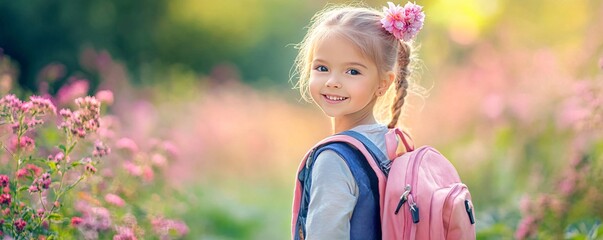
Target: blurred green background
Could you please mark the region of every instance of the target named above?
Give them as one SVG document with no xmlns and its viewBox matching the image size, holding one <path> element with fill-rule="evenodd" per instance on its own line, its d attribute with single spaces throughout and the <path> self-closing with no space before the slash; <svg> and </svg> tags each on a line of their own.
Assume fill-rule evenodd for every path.
<svg viewBox="0 0 603 240">
<path fill-rule="evenodd" d="M 174 142 L 181 153 L 162 179 L 179 192 L 165 209 L 186 221 L 190 228 L 189 239 L 286 239 L 289 235 L 290 205 L 296 166 L 306 150 L 330 132 L 329 121 L 317 108 L 301 101 L 289 78 L 296 51 L 293 45 L 302 40 L 311 16 L 329 2 L 320 0 L 293 1 L 277 0 L 163 0 L 143 1 L 121 0 L 46 0 L 16 1 L 0 0 L 0 47 L 2 51 L 0 94 L 56 94 L 75 79 L 86 79 L 90 84 L 85 93 L 92 94 L 100 90 L 112 90 L 116 100 L 107 110 L 122 121 L 124 134 L 136 140 L 158 135 Z M 426 98 L 411 95 L 404 124 L 413 135 L 417 145 L 432 144 L 450 158 L 471 190 L 477 211 L 479 239 L 538 238 L 603 239 L 600 222 L 603 217 L 603 145 L 602 136 L 603 2 L 599 0 L 520 1 L 504 0 L 434 0 L 418 2 L 426 11 L 426 23 L 417 40 L 422 69 L 417 75 L 419 83 L 430 90 Z M 387 2 L 366 0 L 367 5 L 380 10 Z"/>
</svg>

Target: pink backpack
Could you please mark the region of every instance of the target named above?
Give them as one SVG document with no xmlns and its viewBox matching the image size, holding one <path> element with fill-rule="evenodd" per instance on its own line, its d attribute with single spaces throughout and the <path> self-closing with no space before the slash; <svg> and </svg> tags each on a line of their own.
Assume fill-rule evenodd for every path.
<svg viewBox="0 0 603 240">
<path fill-rule="evenodd" d="M 376 148 L 369 139 L 359 139 L 346 135 L 333 135 L 319 142 L 315 147 L 321 146 L 333 142 L 345 142 L 355 147 L 364 155 L 379 180 L 379 187 L 382 239 L 388 240 L 411 239 L 476 239 L 474 212 L 469 191 L 466 185 L 462 183 L 456 170 L 450 162 L 434 148 L 426 146 L 416 149 L 408 142 L 409 137 L 397 128 L 389 131 L 386 135 L 387 157 L 392 160 L 388 176 L 381 169 L 369 151 Z M 292 236 L 295 236 L 296 224 L 299 212 L 302 189 L 300 182 L 296 181 L 295 193 L 293 205 Z M 397 136 L 401 139 L 406 148 L 407 152 L 400 155 L 395 154 L 398 144 Z M 303 159 L 298 172 L 302 170 L 311 151 Z"/>
</svg>

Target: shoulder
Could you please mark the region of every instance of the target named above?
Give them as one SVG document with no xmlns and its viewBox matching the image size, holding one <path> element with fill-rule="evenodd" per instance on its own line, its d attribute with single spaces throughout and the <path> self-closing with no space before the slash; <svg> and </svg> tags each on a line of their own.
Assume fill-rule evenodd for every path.
<svg viewBox="0 0 603 240">
<path fill-rule="evenodd" d="M 349 170 L 345 161 L 343 157 L 338 153 L 330 149 L 320 151 L 314 160 L 313 168 L 313 172 L 319 172 L 323 171 L 334 172 L 338 172 L 343 173 Z"/>
</svg>

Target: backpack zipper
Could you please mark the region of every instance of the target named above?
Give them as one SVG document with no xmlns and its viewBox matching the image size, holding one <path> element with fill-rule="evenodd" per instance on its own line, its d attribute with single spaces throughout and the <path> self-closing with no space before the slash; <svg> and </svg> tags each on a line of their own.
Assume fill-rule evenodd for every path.
<svg viewBox="0 0 603 240">
<path fill-rule="evenodd" d="M 405 188 L 405 191 L 401 196 L 395 211 L 394 213 L 397 215 L 401 207 L 404 203 L 408 201 L 408 196 L 411 190 L 411 187 L 408 183 Z"/>
</svg>

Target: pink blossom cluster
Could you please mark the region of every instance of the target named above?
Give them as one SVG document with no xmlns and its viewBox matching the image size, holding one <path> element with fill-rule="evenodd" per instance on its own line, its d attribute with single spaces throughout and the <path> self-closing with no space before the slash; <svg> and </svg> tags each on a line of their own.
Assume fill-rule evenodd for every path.
<svg viewBox="0 0 603 240">
<path fill-rule="evenodd" d="M 162 217 L 155 217 L 151 222 L 154 232 L 158 235 L 160 239 L 171 239 L 171 233 L 176 235 L 177 238 L 185 236 L 189 231 L 188 226 L 184 222 L 176 220 L 170 219 L 166 219 Z"/>
<path fill-rule="evenodd" d="M 79 201 L 75 203 L 75 208 L 78 212 L 82 213 L 82 217 L 73 217 L 71 221 L 72 226 L 78 228 L 85 238 L 90 239 L 98 239 L 98 233 L 102 231 L 106 231 L 110 229 L 112 225 L 111 215 L 108 209 L 101 207 L 92 207 L 87 202 Z"/>
<path fill-rule="evenodd" d="M 0 187 L 2 190 L 1 194 L 0 195 L 0 205 L 3 206 L 8 206 L 12 202 L 12 198 L 9 192 L 10 192 L 10 180 L 9 176 L 5 175 L 0 175 Z"/>
<path fill-rule="evenodd" d="M 115 147 L 120 150 L 122 150 L 129 153 L 132 156 L 139 152 L 138 146 L 135 141 L 129 138 L 124 137 L 119 139 L 118 139 L 116 143 L 115 142 Z"/>
<path fill-rule="evenodd" d="M 524 216 L 521 220 L 515 233 L 515 239 L 528 239 L 535 236 L 539 227 L 547 212 L 554 214 L 558 218 L 563 219 L 567 212 L 571 210 L 569 207 L 578 192 L 584 191 L 586 185 L 584 184 L 585 178 L 588 174 L 589 166 L 583 155 L 579 154 L 575 154 L 566 169 L 556 187 L 557 191 L 553 194 L 540 193 L 536 198 L 532 199 L 524 197 L 520 203 L 520 210 Z"/>
<path fill-rule="evenodd" d="M 39 176 L 42 173 L 43 169 L 34 164 L 28 164 L 23 168 L 19 169 L 16 173 L 16 177 L 19 179 L 30 176 L 35 177 Z"/>
<path fill-rule="evenodd" d="M 83 139 L 88 133 L 96 132 L 99 127 L 100 112 L 100 108 L 101 104 L 94 97 L 86 96 L 87 97 L 75 99 L 75 102 L 79 109 L 73 112 L 68 109 L 60 109 L 59 114 L 63 117 L 63 121 L 60 125 L 60 128 L 64 129 L 65 131 L 70 133 Z"/>
<path fill-rule="evenodd" d="M 111 149 L 101 141 L 96 141 L 95 144 L 95 148 L 92 153 L 93 156 L 98 157 L 102 157 L 107 155 L 111 153 Z"/>
<path fill-rule="evenodd" d="M 0 188 L 2 188 L 9 187 L 10 181 L 10 180 L 9 176 L 5 175 L 0 175 Z"/>
<path fill-rule="evenodd" d="M 425 15 L 422 10 L 422 6 L 417 5 L 413 3 L 407 2 L 403 8 L 398 5 L 394 5 L 392 2 L 388 2 L 389 7 L 384 7 L 383 9 L 385 16 L 381 19 L 382 27 L 392 34 L 398 39 L 408 41 L 418 34 L 418 33 L 422 28 L 424 23 Z"/>
<path fill-rule="evenodd" d="M 132 228 L 126 227 L 117 227 L 117 233 L 113 238 L 113 240 L 137 240 L 136 236 Z"/>
<path fill-rule="evenodd" d="M 0 110 L 2 110 L 2 112 L 11 113 L 19 111 L 22 111 L 21 107 L 22 103 L 23 102 L 19 99 L 13 94 L 8 94 L 0 99 Z"/>
<path fill-rule="evenodd" d="M 51 177 L 49 173 L 45 173 L 40 176 L 41 177 L 36 178 L 32 184 L 28 189 L 30 193 L 38 192 L 49 188 L 51 183 L 52 183 Z"/>
<path fill-rule="evenodd" d="M 72 76 L 67 84 L 63 85 L 58 91 L 56 95 L 56 99 L 59 105 L 63 106 L 63 105 L 67 104 L 75 99 L 85 96 L 89 90 L 89 85 L 88 81 L 84 79 L 79 79 Z"/>
<path fill-rule="evenodd" d="M 93 174 L 97 172 L 97 169 L 91 164 L 89 163 L 85 165 L 85 171 Z"/>
<path fill-rule="evenodd" d="M 45 115 L 51 113 L 56 113 L 56 108 L 52 102 L 48 99 L 38 96 L 30 96 L 30 101 L 24 103 L 13 94 L 8 94 L 0 99 L 0 110 L 5 113 L 17 115 L 19 113 L 29 113 L 33 115 Z"/>
<path fill-rule="evenodd" d="M 148 164 L 135 163 L 134 161 L 125 161 L 122 166 L 130 176 L 141 177 L 144 181 L 149 182 L 153 181 L 155 175 L 152 167 Z"/>
<path fill-rule="evenodd" d="M 37 118 L 51 114 L 56 114 L 56 108 L 50 100 L 39 96 L 31 96 L 29 102 L 23 102 L 13 94 L 8 94 L 0 99 L 0 117 L 3 117 L 5 123 L 10 123 L 14 133 L 21 135 L 26 132 L 26 131 L 44 123 L 44 120 Z M 20 130 L 23 132 L 18 132 Z"/>
<path fill-rule="evenodd" d="M 540 220 L 543 218 L 544 212 L 544 204 L 548 203 L 548 198 L 543 196 L 536 201 L 532 201 L 531 199 L 526 196 L 524 196 L 520 202 L 520 210 L 524 216 L 520 221 L 516 230 L 515 235 L 515 239 L 526 239 L 532 237 L 536 234 Z"/>
<path fill-rule="evenodd" d="M 110 193 L 105 195 L 105 201 L 108 203 L 118 207 L 122 207 L 125 205 L 125 201 L 119 196 L 115 194 Z"/>
<path fill-rule="evenodd" d="M 48 161 L 53 162 L 57 164 L 60 164 L 64 159 L 68 164 L 70 161 L 70 157 L 65 158 L 65 156 L 63 152 L 59 152 L 54 155 L 49 155 L 47 159 Z"/>
<path fill-rule="evenodd" d="M 35 147 L 35 140 L 27 136 L 21 136 L 20 138 L 17 136 L 12 136 L 9 148 L 12 151 L 21 150 L 25 152 L 31 152 L 33 151 Z"/>
<path fill-rule="evenodd" d="M 592 81 L 585 80 L 576 82 L 570 92 L 570 96 L 564 100 L 558 113 L 557 122 L 558 126 L 562 128 L 572 128 L 579 131 L 601 129 L 603 126 L 603 98 L 600 97 L 603 92 L 603 85 L 600 80 Z"/>
<path fill-rule="evenodd" d="M 22 232 L 25 228 L 27 224 L 28 223 L 23 220 L 23 219 L 20 218 L 18 219 L 14 222 L 15 229 L 18 231 L 16 232 Z"/>
<path fill-rule="evenodd" d="M 26 106 L 32 114 L 37 115 L 37 114 L 44 115 L 49 113 L 56 114 L 56 108 L 52 102 L 49 99 L 38 96 L 30 96 L 30 101 L 25 103 Z"/>
<path fill-rule="evenodd" d="M 11 204 L 12 200 L 12 198 L 10 194 L 8 193 L 4 193 L 0 194 L 0 205 L 5 206 L 9 206 Z"/>
</svg>

